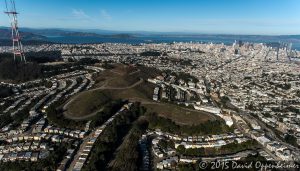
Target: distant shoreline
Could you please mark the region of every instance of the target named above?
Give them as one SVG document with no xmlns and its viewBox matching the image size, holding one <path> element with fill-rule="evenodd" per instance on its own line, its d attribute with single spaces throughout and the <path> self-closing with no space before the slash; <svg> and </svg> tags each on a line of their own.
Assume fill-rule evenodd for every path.
<svg viewBox="0 0 300 171">
<path fill-rule="evenodd" d="M 78 44 L 102 43 L 124 43 L 129 44 L 152 43 L 162 43 L 185 42 L 212 43 L 219 44 L 224 43 L 225 45 L 229 45 L 233 44 L 236 40 L 242 40 L 243 42 L 256 43 L 262 43 L 279 42 L 279 39 L 278 41 L 272 40 L 252 39 L 240 37 L 240 39 L 234 39 L 237 37 L 229 38 L 224 38 L 210 37 L 212 38 L 198 36 L 194 37 L 190 36 L 187 37 L 183 36 L 179 37 L 173 36 L 175 37 L 169 36 L 164 37 L 158 36 L 138 36 L 130 38 L 114 38 L 96 37 L 74 36 L 50 36 L 52 37 L 47 37 L 48 41 L 55 43 Z M 293 43 L 293 47 L 291 48 L 295 49 L 300 50 L 300 39 L 297 41 L 280 40 L 282 41 L 280 42 Z"/>
<path fill-rule="evenodd" d="M 231 36 L 217 36 L 209 35 L 211 36 L 206 35 L 200 36 L 202 35 L 194 36 L 170 36 L 172 35 L 164 36 L 134 36 L 125 38 L 123 37 L 106 37 L 84 36 L 65 36 L 58 35 L 54 36 L 44 36 L 47 38 L 44 40 L 23 40 L 23 45 L 32 45 L 49 43 L 50 44 L 56 43 L 69 44 L 82 44 L 105 43 L 123 43 L 127 44 L 156 43 L 166 43 L 181 42 L 210 43 L 219 44 L 223 43 L 226 45 L 230 45 L 237 41 L 242 40 L 243 42 L 256 43 L 262 43 L 279 42 L 292 43 L 293 45 L 292 49 L 300 50 L 300 39 L 296 38 L 291 38 L 287 39 L 287 38 L 280 39 L 276 35 L 276 38 L 272 37 L 271 39 L 264 40 L 265 36 Z M 10 40 L 0 40 L 0 46 L 8 46 L 12 44 Z"/>
</svg>

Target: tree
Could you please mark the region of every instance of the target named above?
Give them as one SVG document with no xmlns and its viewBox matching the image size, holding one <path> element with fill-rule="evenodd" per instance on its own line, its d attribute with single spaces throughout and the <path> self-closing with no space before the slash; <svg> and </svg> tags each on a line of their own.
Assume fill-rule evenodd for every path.
<svg viewBox="0 0 300 171">
<path fill-rule="evenodd" d="M 186 149 L 185 148 L 183 145 L 179 145 L 176 149 L 176 152 L 180 154 L 185 154 Z"/>
</svg>

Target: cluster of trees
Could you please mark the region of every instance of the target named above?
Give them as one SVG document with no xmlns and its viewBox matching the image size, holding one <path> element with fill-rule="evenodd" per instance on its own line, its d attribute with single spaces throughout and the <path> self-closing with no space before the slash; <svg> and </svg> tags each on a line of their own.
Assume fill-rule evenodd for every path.
<svg viewBox="0 0 300 171">
<path fill-rule="evenodd" d="M 92 121 L 90 125 L 90 128 L 95 128 L 102 125 L 102 124 L 112 116 L 123 106 L 124 102 L 125 101 L 119 100 L 115 100 L 117 101 L 112 101 L 105 105 L 102 111 L 97 113 L 96 116 L 95 116 L 91 119 Z"/>
<path fill-rule="evenodd" d="M 159 141 L 158 144 L 161 148 L 167 150 L 169 148 L 173 148 L 174 150 L 175 146 L 175 145 L 173 141 L 171 140 L 167 140 L 163 139 Z"/>
<path fill-rule="evenodd" d="M 123 142 L 119 148 L 118 149 L 115 156 L 114 160 L 111 161 L 109 165 L 109 170 L 114 171 L 126 170 L 131 171 L 138 170 L 138 168 L 140 164 L 140 156 L 141 158 L 139 151 L 139 140 L 144 132 L 146 131 L 148 124 L 149 123 L 145 120 L 141 119 L 134 123 L 130 131 L 126 137 L 125 137 Z"/>
<path fill-rule="evenodd" d="M 242 160 L 244 161 L 259 161 L 263 162 L 267 161 L 265 158 L 258 153 L 253 155 L 248 155 L 247 157 Z"/>
<path fill-rule="evenodd" d="M 290 83 L 286 83 L 282 84 L 273 82 L 274 81 L 269 81 L 268 83 L 272 85 L 274 85 L 278 88 L 280 88 L 284 90 L 289 90 L 291 88 L 291 84 Z"/>
<path fill-rule="evenodd" d="M 162 74 L 162 72 L 156 68 L 152 67 L 139 66 L 138 69 L 141 71 L 138 73 L 142 74 L 138 76 L 144 79 L 152 78 Z"/>
<path fill-rule="evenodd" d="M 199 167 L 199 163 L 200 161 L 197 162 L 196 163 L 196 164 L 191 163 L 187 164 L 180 164 L 176 167 L 181 171 L 197 171 L 204 170 Z M 208 166 L 207 168 L 209 168 Z"/>
<path fill-rule="evenodd" d="M 51 62 L 60 61 L 62 60 L 62 56 L 60 51 L 41 51 L 37 52 L 28 52 L 24 54 L 26 58 L 26 60 L 30 62 L 43 63 Z M 0 61 L 4 59 L 13 59 L 13 54 L 11 53 L 0 53 Z"/>
<path fill-rule="evenodd" d="M 300 90 L 298 90 L 297 89 L 296 96 L 300 97 Z"/>
<path fill-rule="evenodd" d="M 28 106 L 30 107 L 26 107 L 22 110 L 17 113 L 13 116 L 10 115 L 10 113 L 8 113 L 1 115 L 0 120 L 0 128 L 4 127 L 5 126 L 6 126 L 11 123 L 12 124 L 11 126 L 12 128 L 16 128 L 22 123 L 24 119 L 28 118 L 29 114 L 29 108 L 33 106 Z"/>
<path fill-rule="evenodd" d="M 154 129 L 158 128 L 162 130 L 163 131 L 173 133 L 179 133 L 180 131 L 180 126 L 178 125 L 170 119 L 165 118 L 161 117 L 159 117 L 157 113 L 150 113 L 146 115 L 149 121 L 149 127 L 150 129 Z"/>
<path fill-rule="evenodd" d="M 166 58 L 167 60 L 170 59 L 168 60 L 174 64 L 174 65 L 187 66 L 193 66 L 192 61 L 191 59 L 184 59 L 170 58 Z"/>
<path fill-rule="evenodd" d="M 31 106 L 29 107 L 25 107 L 24 109 L 16 114 L 12 117 L 11 117 L 13 121 L 12 124 L 12 128 L 17 128 L 23 121 L 24 120 L 29 117 L 29 115 L 30 107 L 33 107 Z M 35 104 L 34 102 L 33 104 Z"/>
<path fill-rule="evenodd" d="M 12 116 L 11 118 L 10 114 L 6 113 L 7 114 L 3 114 L 0 118 L 0 128 L 1 128 L 9 124 L 13 121 Z"/>
<path fill-rule="evenodd" d="M 149 128 L 154 129 L 158 128 L 162 130 L 163 131 L 181 135 L 201 135 L 220 134 L 225 133 L 234 131 L 233 130 L 233 128 L 228 127 L 223 120 L 207 121 L 203 123 L 196 125 L 179 125 L 170 119 L 158 116 L 156 113 L 148 113 L 147 117 L 149 121 Z"/>
<path fill-rule="evenodd" d="M 133 123 L 144 111 L 144 109 L 137 103 L 135 103 L 131 108 L 129 111 L 125 111 L 120 115 L 117 116 L 105 129 L 95 143 L 91 154 L 89 158 L 89 162 L 85 165 L 84 166 L 82 170 L 84 171 L 95 170 L 108 170 L 108 164 L 114 157 L 114 153 L 117 148 L 122 144 L 123 140 L 123 139 L 131 128 L 131 127 Z"/>
<path fill-rule="evenodd" d="M 205 149 L 203 148 L 194 148 L 186 149 L 183 145 L 179 145 L 176 149 L 176 152 L 181 155 L 190 156 L 204 156 L 205 152 Z"/>
<path fill-rule="evenodd" d="M 199 82 L 199 81 L 196 77 L 189 74 L 190 73 L 178 72 L 180 73 L 176 73 L 177 79 L 181 79 L 185 81 L 186 83 L 190 81 L 194 82 L 195 83 Z"/>
<path fill-rule="evenodd" d="M 95 64 L 98 60 L 88 59 L 82 59 L 74 63 L 68 63 L 57 65 L 41 65 L 38 63 L 52 62 L 60 60 L 61 56 L 60 52 L 54 51 L 49 52 L 30 52 L 31 56 L 27 57 L 28 62 L 26 63 L 18 61 L 14 61 L 13 56 L 6 54 L 0 54 L 0 79 L 5 80 L 11 80 L 17 82 L 23 82 L 36 79 L 43 78 L 47 78 L 54 75 L 70 72 L 77 70 L 83 69 L 83 65 Z"/>
<path fill-rule="evenodd" d="M 57 145 L 54 145 L 53 148 L 54 150 L 50 152 L 49 156 L 47 158 L 40 160 L 39 160 L 36 162 L 25 161 L 11 162 L 1 162 L 0 165 L 0 170 L 18 171 L 23 170 L 56 170 L 56 168 L 58 165 L 63 159 L 65 152 L 66 154 L 67 149 L 67 145 L 65 144 L 61 144 Z"/>
<path fill-rule="evenodd" d="M 255 149 L 259 148 L 259 144 L 254 140 L 248 140 L 248 141 L 240 143 L 235 142 L 233 143 L 228 144 L 223 146 L 218 150 L 220 154 L 227 154 L 240 152 L 242 151 Z"/>
<path fill-rule="evenodd" d="M 29 52 L 25 54 L 27 61 L 41 63 L 53 62 L 57 61 L 61 61 L 62 59 L 61 51 L 42 51 L 38 52 Z"/>
<path fill-rule="evenodd" d="M 27 64 L 19 62 L 16 62 L 12 59 L 5 58 L 0 61 L 0 79 L 7 80 L 11 80 L 19 82 L 31 80 L 36 79 L 42 77 L 42 67 L 36 63 L 30 62 L 32 63 L 27 63 Z"/>
<path fill-rule="evenodd" d="M 82 70 L 84 67 L 78 63 L 73 63 L 75 64 L 69 63 L 65 63 L 67 64 L 53 65 L 42 65 L 42 76 L 39 78 L 46 78 L 50 77 L 54 75 L 63 74 L 63 73 L 72 72 L 78 70 Z"/>
<path fill-rule="evenodd" d="M 287 133 L 284 137 L 284 140 L 288 143 L 296 147 L 298 147 L 299 146 L 297 142 L 297 138 L 295 136 L 288 134 Z"/>
<path fill-rule="evenodd" d="M 161 52 L 153 51 L 148 51 L 140 53 L 140 56 L 146 56 L 144 57 L 153 56 L 161 56 Z"/>
<path fill-rule="evenodd" d="M 11 88 L 4 86 L 0 86 L 0 98 L 4 98 L 9 96 L 13 94 L 13 92 Z"/>
<path fill-rule="evenodd" d="M 107 69 L 113 69 L 116 67 L 114 65 L 109 63 L 110 62 L 105 61 L 101 66 L 102 68 Z"/>
<path fill-rule="evenodd" d="M 95 63 L 99 63 L 99 60 L 98 59 L 88 58 L 82 58 L 79 60 L 75 62 L 79 65 L 94 65 Z"/>
</svg>

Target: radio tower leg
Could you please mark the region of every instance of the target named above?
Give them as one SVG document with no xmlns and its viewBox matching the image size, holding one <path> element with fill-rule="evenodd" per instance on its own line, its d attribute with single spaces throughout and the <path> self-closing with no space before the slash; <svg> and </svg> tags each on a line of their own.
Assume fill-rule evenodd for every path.
<svg viewBox="0 0 300 171">
<path fill-rule="evenodd" d="M 12 48 L 13 56 L 14 54 L 14 59 L 15 61 L 17 57 L 21 59 L 20 60 L 25 62 L 26 64 L 26 60 L 23 48 L 21 41 L 21 37 L 19 33 L 18 23 L 18 19 L 17 18 L 18 12 L 16 11 L 15 2 L 14 0 L 11 0 L 8 2 L 5 0 L 6 7 L 6 11 L 5 14 L 7 14 L 9 16 L 11 24 L 12 36 L 11 34 L 13 44 Z"/>
</svg>

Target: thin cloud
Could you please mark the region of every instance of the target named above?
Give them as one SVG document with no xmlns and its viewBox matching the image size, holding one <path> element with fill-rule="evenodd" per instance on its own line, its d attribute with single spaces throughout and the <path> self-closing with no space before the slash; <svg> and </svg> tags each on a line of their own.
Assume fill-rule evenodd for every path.
<svg viewBox="0 0 300 171">
<path fill-rule="evenodd" d="M 255 20 L 253 19 L 223 19 L 225 20 L 217 19 L 190 19 L 187 21 L 196 23 L 199 25 L 208 26 L 235 26 L 239 25 L 240 26 L 247 26 L 266 27 L 272 27 L 291 26 L 299 26 L 300 24 L 300 20 L 286 21 L 288 20 L 278 20 L 260 19 Z M 186 21 L 188 20 L 183 18 L 181 19 Z"/>
<path fill-rule="evenodd" d="M 110 14 L 104 9 L 103 8 L 100 12 L 102 18 L 106 19 L 107 20 L 111 20 L 112 18 Z"/>
<path fill-rule="evenodd" d="M 85 13 L 82 9 L 73 9 L 72 12 L 72 16 L 77 19 L 82 20 L 87 20 L 91 19 L 91 17 Z"/>
</svg>

